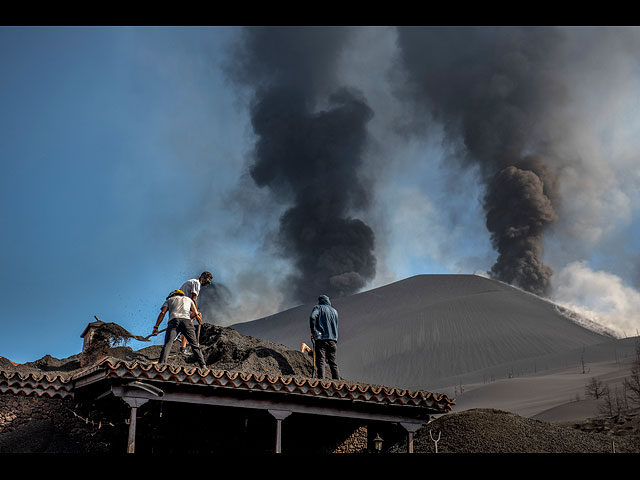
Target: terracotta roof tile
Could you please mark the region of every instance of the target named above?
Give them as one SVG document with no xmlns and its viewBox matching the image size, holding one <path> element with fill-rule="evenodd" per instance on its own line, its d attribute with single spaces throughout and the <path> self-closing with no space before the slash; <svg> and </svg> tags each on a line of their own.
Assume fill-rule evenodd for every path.
<svg viewBox="0 0 640 480">
<path fill-rule="evenodd" d="M 442 412 L 450 411 L 455 401 L 444 395 L 421 390 L 411 390 L 341 381 L 325 380 L 301 377 L 276 377 L 268 375 L 257 375 L 250 373 L 237 372 L 170 365 L 144 364 L 135 362 L 130 363 L 114 358 L 106 358 L 94 367 L 74 376 L 72 380 L 77 380 L 102 370 L 106 378 L 119 378 L 141 380 L 150 380 L 256 391 L 279 392 L 294 395 L 302 395 L 370 402 L 381 404 L 424 407 Z"/>
<path fill-rule="evenodd" d="M 55 397 L 62 398 L 73 397 L 73 384 L 70 379 L 66 379 L 60 375 L 50 376 L 44 373 L 31 373 L 26 375 L 16 372 L 10 372 L 0 371 L 0 392 L 5 393 L 22 394 L 27 395 Z"/>
</svg>

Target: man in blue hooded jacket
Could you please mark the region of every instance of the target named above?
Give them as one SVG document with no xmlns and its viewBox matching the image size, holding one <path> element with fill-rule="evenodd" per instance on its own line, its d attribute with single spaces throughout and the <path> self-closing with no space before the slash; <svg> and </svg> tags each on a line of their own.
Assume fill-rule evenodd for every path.
<svg viewBox="0 0 640 480">
<path fill-rule="evenodd" d="M 331 372 L 332 378 L 338 380 L 340 377 L 336 359 L 338 332 L 338 312 L 331 305 L 329 297 L 325 295 L 321 295 L 318 299 L 318 304 L 313 309 L 310 315 L 310 326 L 312 339 L 316 353 L 317 377 L 322 379 L 324 375 L 324 367 L 325 359 L 328 364 Z"/>
</svg>

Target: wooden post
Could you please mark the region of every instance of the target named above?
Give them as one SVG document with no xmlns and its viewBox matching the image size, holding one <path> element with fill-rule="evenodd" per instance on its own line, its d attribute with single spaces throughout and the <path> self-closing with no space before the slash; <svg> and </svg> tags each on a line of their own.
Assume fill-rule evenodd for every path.
<svg viewBox="0 0 640 480">
<path fill-rule="evenodd" d="M 281 444 L 282 421 L 286 418 L 292 413 L 291 411 L 277 410 L 273 410 L 269 409 L 268 412 L 276 419 L 277 423 L 276 428 L 276 432 L 275 453 L 281 453 L 281 448 L 282 442 Z"/>
<path fill-rule="evenodd" d="M 127 448 L 127 453 L 135 453 L 136 422 L 137 416 L 137 408 L 141 406 L 146 403 L 148 399 L 133 397 L 122 397 L 125 402 L 130 406 L 131 409 Z"/>
<path fill-rule="evenodd" d="M 401 422 L 400 424 L 407 432 L 407 449 L 408 453 L 414 453 L 414 434 L 418 429 L 422 427 L 423 424 L 419 423 L 409 423 Z"/>
<path fill-rule="evenodd" d="M 137 411 L 137 407 L 133 406 L 131 408 L 129 429 L 128 436 L 127 453 L 135 453 L 135 443 L 136 425 Z"/>
</svg>

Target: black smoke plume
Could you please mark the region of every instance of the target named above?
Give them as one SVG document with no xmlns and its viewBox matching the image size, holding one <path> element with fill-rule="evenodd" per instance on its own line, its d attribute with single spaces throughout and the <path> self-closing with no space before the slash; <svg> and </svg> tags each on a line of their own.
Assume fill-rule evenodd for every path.
<svg viewBox="0 0 640 480">
<path fill-rule="evenodd" d="M 460 167 L 478 166 L 486 192 L 483 203 L 486 211 L 486 224 L 499 257 L 491 270 L 493 277 L 540 295 L 546 295 L 553 269 L 541 262 L 543 233 L 556 219 L 558 196 L 555 186 L 555 170 L 564 163 L 554 155 L 552 136 L 553 112 L 566 104 L 567 92 L 559 70 L 563 39 L 557 30 L 549 28 L 490 28 L 408 27 L 398 29 L 401 66 L 407 74 L 407 88 L 401 93 L 426 115 L 443 125 L 446 144 L 457 149 Z"/>
<path fill-rule="evenodd" d="M 541 262 L 543 233 L 545 228 L 556 220 L 556 215 L 549 198 L 544 192 L 544 183 L 536 173 L 513 166 L 509 166 L 497 173 L 488 185 L 485 201 L 487 229 L 491 232 L 492 245 L 500 253 L 490 272 L 497 278 L 508 283 L 518 285 L 538 295 L 544 295 L 548 290 L 552 269 Z"/>
<path fill-rule="evenodd" d="M 256 138 L 249 173 L 257 186 L 268 188 L 276 199 L 288 206 L 280 221 L 276 242 L 281 254 L 291 260 L 294 270 L 285 285 L 291 301 L 304 302 L 314 301 L 318 295 L 340 296 L 357 292 L 375 275 L 374 236 L 372 229 L 361 220 L 353 217 L 353 212 L 366 209 L 370 201 L 367 189 L 359 176 L 363 151 L 367 141 L 367 124 L 374 114 L 359 92 L 337 85 L 333 74 L 350 30 L 342 28 L 267 28 L 245 28 L 229 71 L 232 79 L 251 89 L 251 122 Z"/>
</svg>

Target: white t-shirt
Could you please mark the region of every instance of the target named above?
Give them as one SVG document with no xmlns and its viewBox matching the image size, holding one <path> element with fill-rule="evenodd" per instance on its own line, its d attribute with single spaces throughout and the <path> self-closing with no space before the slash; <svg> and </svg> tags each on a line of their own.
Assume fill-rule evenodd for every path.
<svg viewBox="0 0 640 480">
<path fill-rule="evenodd" d="M 181 296 L 177 295 L 167 299 L 163 305 L 163 307 L 167 306 L 169 313 L 169 320 L 176 318 L 185 319 L 190 319 L 190 311 L 193 301 L 189 298 L 185 296 Z"/>
<path fill-rule="evenodd" d="M 191 298 L 193 292 L 198 296 L 199 294 L 201 285 L 198 279 L 190 279 L 185 282 L 179 290 L 183 291 L 186 297 Z"/>
</svg>

